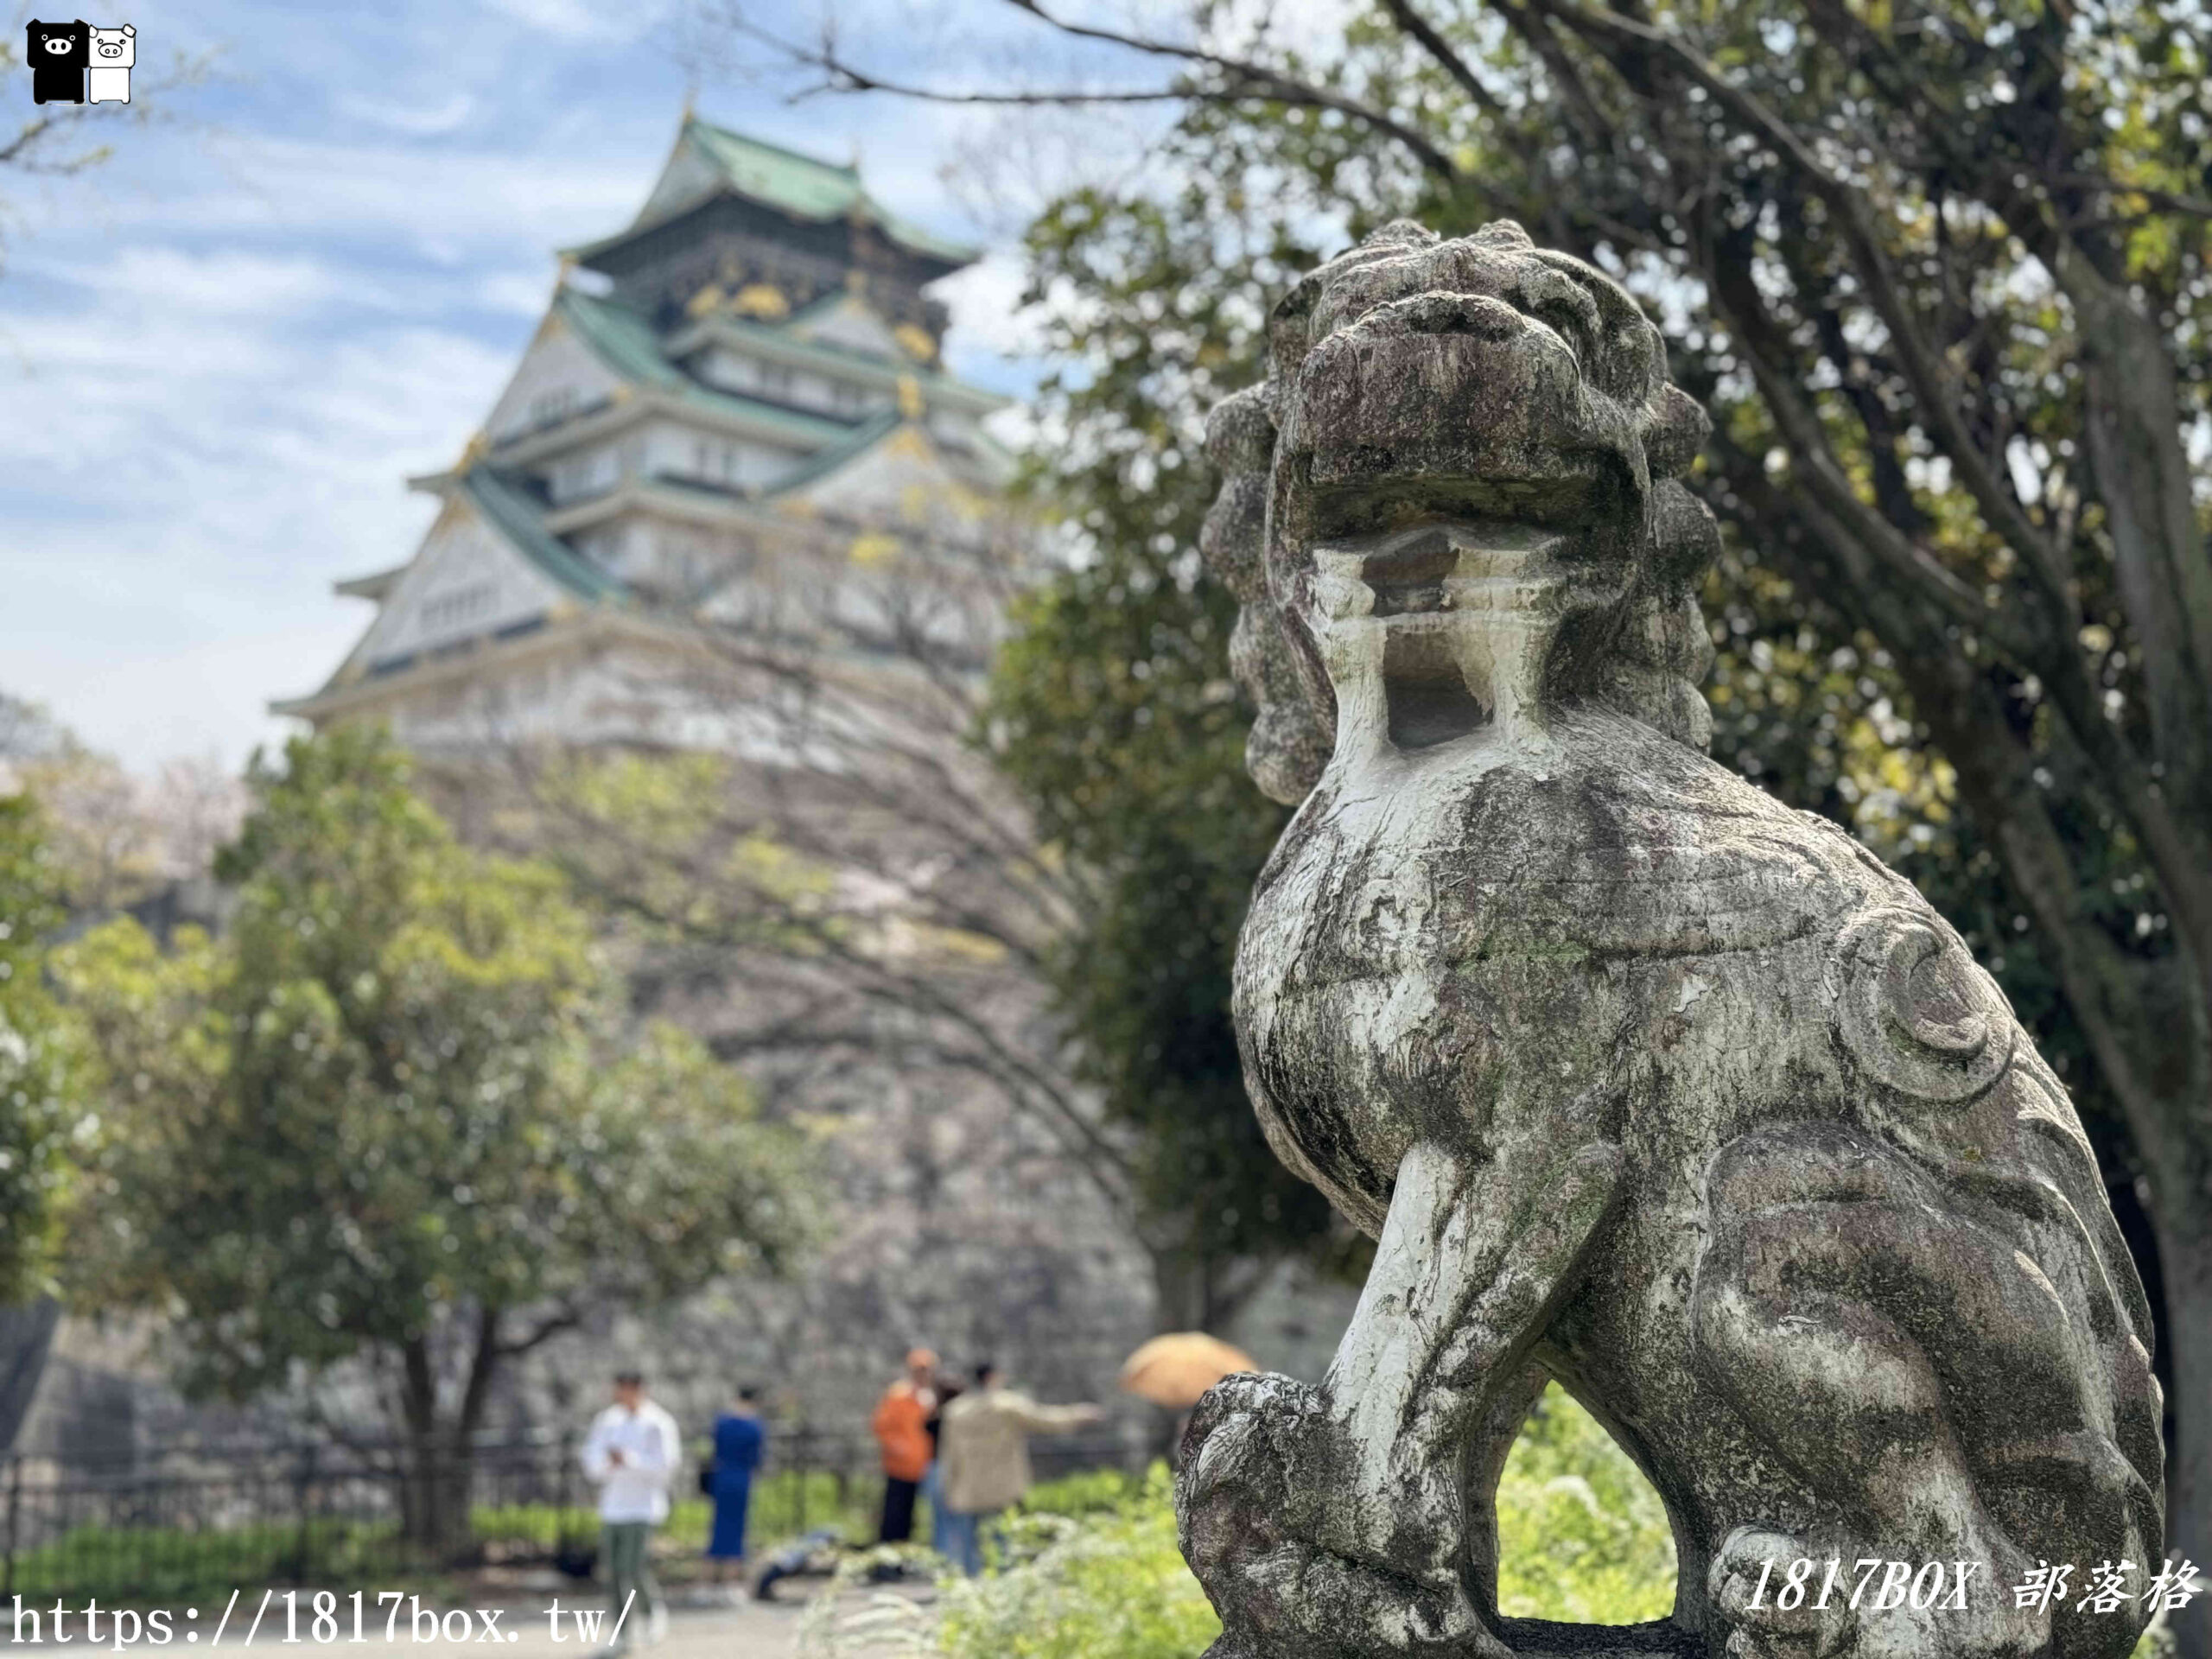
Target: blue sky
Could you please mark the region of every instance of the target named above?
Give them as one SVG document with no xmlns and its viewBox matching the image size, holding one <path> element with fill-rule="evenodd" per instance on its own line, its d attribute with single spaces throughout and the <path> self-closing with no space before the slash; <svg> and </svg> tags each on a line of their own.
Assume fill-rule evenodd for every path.
<svg viewBox="0 0 2212 1659">
<path fill-rule="evenodd" d="M 262 705 L 318 685 L 367 620 L 365 606 L 332 595 L 330 582 L 408 557 L 432 510 L 401 480 L 451 461 L 486 410 L 533 327 L 556 275 L 552 249 L 617 228 L 637 207 L 671 142 L 689 80 L 697 76 L 702 114 L 839 160 L 857 154 L 877 195 L 938 231 L 1005 246 L 1016 208 L 979 209 L 976 192 L 944 182 L 980 147 L 1007 153 L 1001 129 L 973 112 L 834 97 L 794 105 L 734 48 L 703 72 L 691 0 L 446 0 L 360 6 L 242 0 L 124 0 L 86 21 L 137 28 L 140 81 L 178 51 L 217 53 L 216 79 L 168 100 L 174 121 L 114 128 L 115 159 L 90 175 L 41 185 L 0 175 L 0 690 L 40 700 L 88 741 L 137 768 L 213 752 L 229 763 L 286 729 Z M 849 41 L 896 43 L 899 67 L 987 68 L 993 53 L 1027 52 L 987 0 L 930 6 L 878 1 L 842 18 Z M 1019 270 L 1003 251 L 949 283 L 954 365 L 972 378 L 1019 395 L 1035 380 L 1013 311 Z M 0 78 L 7 130 L 33 111 L 26 74 Z M 815 27 L 808 0 L 782 0 L 755 13 L 803 35 Z M 1042 188 L 1059 162 L 1038 160 L 1030 183 Z"/>
</svg>

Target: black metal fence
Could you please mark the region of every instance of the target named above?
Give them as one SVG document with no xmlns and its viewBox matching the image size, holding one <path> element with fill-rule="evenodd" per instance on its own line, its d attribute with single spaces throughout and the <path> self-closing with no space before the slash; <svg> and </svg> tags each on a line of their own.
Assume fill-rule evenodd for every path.
<svg viewBox="0 0 2212 1659">
<path fill-rule="evenodd" d="M 426 1471 L 389 1446 L 302 1446 L 270 1452 L 185 1452 L 123 1465 L 65 1467 L 19 1456 L 0 1465 L 0 1603 L 105 1599 L 149 1603 L 269 1586 L 378 1587 L 461 1571 L 544 1568 L 588 1574 L 599 1528 L 573 1440 L 480 1446 L 466 1464 Z M 771 1425 L 766 1459 L 755 1480 L 747 1536 L 754 1550 L 823 1526 L 842 1525 L 856 1540 L 865 1536 L 882 1493 L 876 1448 L 868 1435 Z M 1129 1446 L 1117 1436 L 1093 1434 L 1038 1440 L 1032 1450 L 1040 1479 L 1093 1469 L 1133 1470 Z M 712 1518 L 689 1467 L 680 1476 L 660 1545 L 671 1559 L 698 1555 Z M 425 1515 L 424 1491 L 435 1492 L 444 1512 Z"/>
</svg>

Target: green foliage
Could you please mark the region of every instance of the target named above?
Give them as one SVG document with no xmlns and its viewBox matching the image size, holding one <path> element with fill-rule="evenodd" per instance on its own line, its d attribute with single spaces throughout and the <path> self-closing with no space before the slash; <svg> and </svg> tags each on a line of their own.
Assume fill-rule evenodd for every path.
<svg viewBox="0 0 2212 1659">
<path fill-rule="evenodd" d="M 13 1586 L 29 1605 L 65 1598 L 73 1607 L 95 1599 L 104 1605 L 170 1606 L 211 1600 L 219 1610 L 231 1589 L 242 1585 L 372 1586 L 403 1570 L 410 1573 L 410 1588 L 437 1600 L 442 1586 L 427 1571 L 431 1566 L 406 1548 L 395 1524 L 388 1522 L 318 1519 L 260 1522 L 218 1528 L 79 1526 L 15 1557 Z"/>
<path fill-rule="evenodd" d="M 467 849 L 408 786 L 407 761 L 380 734 L 346 729 L 288 746 L 283 767 L 256 766 L 253 812 L 221 868 L 240 893 L 235 925 L 220 943 L 187 931 L 166 953 L 129 919 L 100 926 L 61 955 L 62 979 L 99 1039 L 112 1121 L 82 1250 L 86 1294 L 173 1308 L 193 1354 L 188 1380 L 199 1389 L 240 1396 L 357 1354 L 391 1357 L 465 1328 L 474 1365 L 492 1366 L 599 1297 L 650 1304 L 743 1263 L 776 1267 L 804 1235 L 795 1151 L 784 1133 L 759 1122 L 745 1085 L 682 1033 L 657 1028 L 626 1043 L 589 924 L 550 869 Z"/>
<path fill-rule="evenodd" d="M 1166 1472 L 1157 1467 L 1135 1497 L 1108 1508 L 1090 1510 L 1080 1523 L 1038 1515 L 1030 1529 L 1050 1538 L 1032 1559 L 981 1580 L 947 1583 L 937 1649 L 950 1659 L 1190 1659 L 1220 1633 L 1219 1623 L 1178 1552 Z"/>
<path fill-rule="evenodd" d="M 823 1526 L 838 1528 L 851 1543 L 872 1539 L 880 1512 L 881 1486 L 876 1481 L 844 1479 L 828 1470 L 784 1469 L 755 1475 L 747 1514 L 748 1554 L 756 1555 Z M 582 1503 L 564 1508 L 552 1503 L 478 1504 L 472 1509 L 474 1535 L 481 1541 L 517 1554 L 550 1554 L 563 1541 L 590 1541 L 597 1537 L 601 1524 L 595 1509 Z M 711 1534 L 714 1504 L 703 1497 L 678 1497 L 655 1536 L 658 1549 L 680 1556 L 702 1553 Z"/>
<path fill-rule="evenodd" d="M 1055 1515 L 1073 1518 L 1118 1509 L 1131 1500 L 1135 1477 L 1122 1470 L 1102 1468 L 1078 1471 L 1033 1485 L 1018 1506 L 1022 1512 Z"/>
<path fill-rule="evenodd" d="M 1624 1624 L 1663 1618 L 1673 1610 L 1676 1559 L 1664 1508 L 1656 1491 L 1587 1411 L 1554 1383 L 1546 1389 L 1509 1456 L 1498 1489 L 1500 1611 L 1510 1616 L 1582 1623 Z"/>
<path fill-rule="evenodd" d="M 1141 1483 L 1113 1471 L 1090 1471 L 1035 1487 L 1009 1524 L 1007 1565 L 980 1581 L 950 1585 L 932 1651 L 956 1659 L 1190 1659 L 1219 1632 L 1218 1624 L 1177 1550 L 1168 1472 L 1157 1465 Z M 1673 1607 L 1675 1567 L 1670 1530 L 1656 1493 L 1592 1418 L 1554 1384 L 1538 1404 L 1509 1458 L 1498 1492 L 1501 1610 L 1512 1616 L 1588 1623 L 1628 1623 L 1664 1617 Z"/>
<path fill-rule="evenodd" d="M 27 1598 L 145 1605 L 175 1605 L 212 1595 L 217 1603 L 238 1585 L 377 1586 L 400 1573 L 428 1599 L 464 1599 L 461 1586 L 437 1576 L 446 1564 L 410 1544 L 395 1521 L 318 1516 L 219 1526 L 79 1524 L 15 1555 L 13 1588 Z M 748 1531 L 753 1554 L 824 1524 L 839 1524 L 855 1542 L 872 1535 L 880 1491 L 840 1483 L 830 1471 L 784 1470 L 755 1479 Z M 587 1504 L 478 1503 L 471 1506 L 468 1534 L 491 1563 L 548 1561 L 563 1544 L 595 1545 L 601 1525 L 595 1509 Z M 686 1559 L 699 1557 L 711 1532 L 712 1504 L 696 1498 L 677 1501 L 655 1540 L 664 1576 L 680 1576 Z M 288 1502 L 289 1488 L 281 1484 L 272 1500 Z"/>
<path fill-rule="evenodd" d="M 1235 610 L 1217 585 L 1201 582 L 1191 554 L 1211 486 L 1168 432 L 1118 433 L 1150 448 L 1121 448 L 1039 481 L 1088 534 L 1093 558 L 1024 601 L 993 674 L 988 723 L 994 758 L 1027 799 L 1045 836 L 1081 871 L 1091 902 L 1050 959 L 1058 1001 L 1078 1041 L 1082 1076 L 1100 1090 L 1109 1117 L 1130 1133 L 1148 1236 L 1188 1271 L 1192 1294 L 1167 1317 L 1201 1326 L 1217 1322 L 1239 1266 L 1337 1246 L 1326 1202 L 1285 1172 L 1263 1140 L 1246 1096 L 1229 1005 L 1233 952 L 1252 885 L 1287 817 L 1243 778 L 1242 748 L 1249 716 L 1227 676 L 1226 644 Z"/>
<path fill-rule="evenodd" d="M 1867 623 L 1893 613 L 1878 577 L 1853 593 L 1806 562 L 1802 477 L 1746 365 L 1747 346 L 1769 353 L 1783 381 L 1802 386 L 1855 489 L 1993 606 L 2022 557 L 1987 529 L 1900 376 L 1840 223 L 1767 145 L 1707 137 L 1717 118 L 1704 92 L 1652 97 L 1634 81 L 1658 59 L 1635 48 L 1608 62 L 1535 14 L 1440 3 L 1417 7 L 1486 88 L 1472 97 L 1379 5 L 1296 52 L 1262 36 L 1257 55 L 1415 128 L 1455 169 L 1448 177 L 1343 113 L 1243 97 L 1195 98 L 1142 168 L 1052 202 L 1028 231 L 1029 300 L 1042 308 L 1045 427 L 1066 435 L 1039 464 L 1039 488 L 1083 534 L 1095 562 L 1029 617 L 1033 659 L 1016 668 L 1057 695 L 1031 694 L 1019 761 L 1033 793 L 1114 823 L 1140 821 L 1156 798 L 1101 749 L 1168 747 L 1192 770 L 1236 767 L 1234 744 L 1175 738 L 1223 672 L 1225 607 L 1192 579 L 1198 522 L 1213 484 L 1197 448 L 1205 409 L 1262 372 L 1266 312 L 1297 273 L 1388 219 L 1410 214 L 1448 235 L 1508 215 L 1626 282 L 1664 327 L 1677 380 L 1713 407 L 1719 435 L 1693 480 L 1722 517 L 1727 548 L 1704 594 L 1716 642 L 1713 754 L 1791 803 L 1841 821 L 1923 886 L 1995 973 L 2111 1152 L 2110 1096 L 2059 986 L 2053 942 L 2031 923 L 1996 841 L 1958 808 L 1958 780 L 1901 665 Z M 1948 327 L 1979 441 L 2034 476 L 2028 515 L 2065 542 L 2082 587 L 2083 660 L 2120 730 L 2140 727 L 2142 648 L 2131 645 L 2101 508 L 2089 494 L 2070 319 L 2011 210 L 1988 207 L 1988 192 L 2046 174 L 2037 122 L 2065 126 L 2069 169 L 2196 195 L 2212 139 L 2201 115 L 2205 51 L 2171 12 L 2145 5 L 2019 11 L 1943 0 L 1809 22 L 1746 4 L 1656 9 L 1639 17 L 1687 38 L 1870 190 L 1891 266 L 1916 310 Z M 2074 860 L 2080 912 L 2136 958 L 2170 951 L 2165 906 L 2124 820 L 2088 765 L 2051 736 L 2050 678 L 1996 662 L 1950 630 L 1962 683 L 1985 682 L 2042 764 L 2035 774 Z M 2201 340 L 2209 321 L 2208 220 L 2125 196 L 2069 198 L 2092 254 L 2133 282 L 2178 340 Z M 1904 103 L 1939 95 L 1992 158 L 1987 178 L 1933 163 L 1878 67 L 1906 39 L 1916 55 Z M 1745 338 L 1745 296 L 1711 290 L 1714 262 L 1785 296 L 1757 339 Z M 2066 71 L 2031 99 L 2012 79 L 2029 60 Z M 2203 416 L 2212 380 L 2184 372 L 2183 417 Z M 1251 791 L 1236 809 L 1242 827 L 1274 821 Z M 1240 39 L 1221 13 L 1200 8 L 1197 27 Z M 1656 156 L 1694 188 L 1652 184 Z M 1157 735 L 1123 711 L 1154 698 Z"/>
<path fill-rule="evenodd" d="M 43 983 L 48 938 L 62 918 L 54 862 L 40 812 L 29 796 L 0 796 L 0 1304 L 16 1302 L 51 1289 L 69 1179 L 72 1141 L 97 1133 L 97 1119 L 79 1113 L 74 1097 L 82 1071 L 71 1023 Z"/>
</svg>

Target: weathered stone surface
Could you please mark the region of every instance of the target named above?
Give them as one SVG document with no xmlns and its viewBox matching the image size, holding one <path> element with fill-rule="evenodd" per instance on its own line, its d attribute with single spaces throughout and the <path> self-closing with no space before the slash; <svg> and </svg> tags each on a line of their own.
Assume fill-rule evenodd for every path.
<svg viewBox="0 0 2212 1659">
<path fill-rule="evenodd" d="M 1693 595 L 1715 543 L 1710 517 L 1679 484 L 1707 430 L 1702 411 L 1668 381 L 1658 334 L 1617 285 L 1503 223 L 1455 242 L 1400 223 L 1303 280 L 1277 310 L 1271 382 L 1223 408 L 1210 438 L 1226 479 L 1205 551 L 1245 604 L 1237 671 L 1263 706 L 1250 759 L 1268 792 L 1304 803 L 1259 881 L 1236 965 L 1237 1017 L 1254 1101 L 1278 1154 L 1379 1240 L 1375 1270 L 1326 1380 L 1230 1378 L 1194 1414 L 1177 1493 L 1185 1550 L 1225 1621 L 1217 1659 L 1603 1652 L 1754 1656 L 2124 1655 L 2144 1615 L 2018 1608 L 2010 1588 L 2038 1562 L 2157 1561 L 2162 1457 L 2147 1308 L 2074 1110 L 1992 982 L 1917 892 L 1830 823 L 1787 809 L 1705 756 L 1707 642 Z M 1643 1467 L 1669 1506 L 1681 1574 L 1672 1621 L 1622 1631 L 1535 1625 L 1497 1614 L 1494 1490 L 1511 1438 L 1548 1376 L 1586 1404 Z M 1752 1606 L 1764 1562 L 1879 1558 L 1977 1564 L 1964 1609 Z"/>
</svg>

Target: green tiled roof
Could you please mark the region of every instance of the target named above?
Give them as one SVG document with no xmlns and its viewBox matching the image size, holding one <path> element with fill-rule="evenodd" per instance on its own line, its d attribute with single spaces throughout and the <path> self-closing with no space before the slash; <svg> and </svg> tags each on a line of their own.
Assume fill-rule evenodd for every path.
<svg viewBox="0 0 2212 1659">
<path fill-rule="evenodd" d="M 535 565 L 579 598 L 594 601 L 620 597 L 626 590 L 620 582 L 573 550 L 543 528 L 540 510 L 487 468 L 476 466 L 461 476 L 459 485 L 465 497 Z"/>
<path fill-rule="evenodd" d="M 662 354 L 655 332 L 648 320 L 631 307 L 564 285 L 556 289 L 553 308 L 607 364 L 626 381 L 674 389 L 687 378 Z"/>
<path fill-rule="evenodd" d="M 686 133 L 716 166 L 732 188 L 751 199 L 803 218 L 819 220 L 843 217 L 859 208 L 894 241 L 918 253 L 962 265 L 979 257 L 979 250 L 940 238 L 893 214 L 867 193 L 855 167 L 837 166 L 693 118 L 687 124 Z"/>
<path fill-rule="evenodd" d="M 648 320 L 630 306 L 564 287 L 557 292 L 553 307 L 604 362 L 627 382 L 673 392 L 701 405 L 775 428 L 797 442 L 830 444 L 847 437 L 853 429 L 843 423 L 816 416 L 702 385 L 666 359 L 658 336 Z"/>
<path fill-rule="evenodd" d="M 938 236 L 891 212 L 867 192 L 855 167 L 836 165 L 688 117 L 678 139 L 678 149 L 687 143 L 716 171 L 723 187 L 738 195 L 802 219 L 820 223 L 856 216 L 876 225 L 888 239 L 911 252 L 955 269 L 975 262 L 981 250 Z M 623 232 L 567 251 L 585 260 L 626 242 L 634 234 L 696 205 L 696 199 L 648 221 L 642 218 Z"/>
<path fill-rule="evenodd" d="M 776 478 L 763 492 L 769 496 L 779 496 L 805 486 L 833 472 L 874 447 L 905 423 L 897 412 L 886 410 L 852 430 L 843 442 L 829 447 L 813 455 L 791 472 Z"/>
<path fill-rule="evenodd" d="M 826 372 L 851 376 L 856 372 L 880 384 L 894 385 L 900 378 L 911 378 L 927 392 L 956 394 L 963 400 L 988 410 L 1005 406 L 1011 400 L 957 379 L 937 365 L 919 363 L 910 358 L 883 358 L 840 344 L 804 339 L 794 333 L 792 327 L 806 315 L 804 311 L 775 324 L 752 318 L 721 311 L 697 326 L 725 330 L 741 338 L 760 341 L 788 358 L 822 367 Z"/>
</svg>

